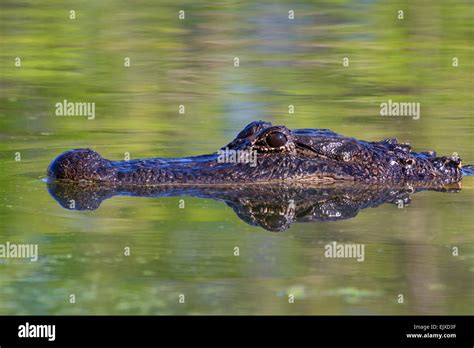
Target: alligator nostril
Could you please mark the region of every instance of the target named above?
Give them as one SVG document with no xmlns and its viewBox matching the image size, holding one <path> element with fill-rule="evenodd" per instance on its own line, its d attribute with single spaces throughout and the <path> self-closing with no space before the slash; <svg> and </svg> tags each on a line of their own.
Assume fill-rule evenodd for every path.
<svg viewBox="0 0 474 348">
<path fill-rule="evenodd" d="M 53 179 L 77 181 L 91 181 L 100 180 L 100 178 L 108 176 L 107 169 L 107 164 L 110 163 L 106 160 L 95 151 L 88 149 L 77 149 L 73 150 L 67 151 L 57 157 L 50 165 L 48 169 L 48 176 Z"/>
</svg>

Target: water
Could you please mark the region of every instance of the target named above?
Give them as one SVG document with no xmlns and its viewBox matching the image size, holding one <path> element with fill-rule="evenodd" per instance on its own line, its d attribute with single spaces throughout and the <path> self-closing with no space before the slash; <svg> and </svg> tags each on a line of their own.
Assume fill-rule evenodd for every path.
<svg viewBox="0 0 474 348">
<path fill-rule="evenodd" d="M 143 197 L 117 196 L 104 201 L 96 211 L 65 210 L 50 196 L 43 180 L 48 163 L 64 150 L 89 146 L 109 159 L 123 159 L 127 151 L 132 158 L 187 156 L 212 152 L 228 142 L 250 121 L 261 119 L 293 128 L 328 128 L 345 135 L 373 141 L 391 137 L 411 143 L 416 151 L 434 149 L 440 154 L 459 153 L 464 163 L 473 164 L 473 102 L 472 7 L 467 1 L 452 7 L 440 1 L 404 3 L 392 2 L 300 2 L 296 5 L 223 1 L 215 3 L 175 2 L 82 2 L 66 5 L 59 1 L 38 3 L 6 1 L 1 4 L 0 64 L 1 68 L 0 144 L 1 158 L 0 242 L 39 244 L 39 261 L 0 259 L 0 314 L 471 314 L 474 307 L 473 178 L 466 176 L 458 193 L 424 191 L 414 194 L 410 205 L 400 208 L 392 203 L 364 209 L 351 219 L 327 222 L 295 223 L 279 234 L 243 222 L 224 202 L 196 197 Z M 390 100 L 421 103 L 421 118 L 379 116 L 380 103 Z M 325 258 L 324 246 L 333 242 L 365 244 L 365 260 Z M 55 116 L 55 104 L 64 100 L 96 103 L 96 118 Z M 395 17 L 400 6 L 406 9 L 404 21 Z M 180 9 L 187 11 L 184 22 L 176 18 Z M 288 21 L 288 9 L 295 9 L 295 21 Z M 69 20 L 69 9 L 76 9 L 76 20 Z M 21 67 L 14 67 L 14 57 L 21 57 Z M 342 66 L 343 57 L 349 57 L 349 67 Z M 451 66 L 454 55 L 459 61 L 459 67 Z M 124 67 L 125 56 L 130 58 L 131 67 Z M 288 114 L 288 105 L 294 105 L 295 114 Z M 234 67 L 234 57 L 240 58 L 240 67 Z M 179 303 L 179 294 L 185 294 L 185 304 Z M 185 114 L 179 114 L 179 105 L 185 105 Z M 241 256 L 233 256 L 237 246 Z M 397 302 L 401 293 L 405 303 Z"/>
</svg>

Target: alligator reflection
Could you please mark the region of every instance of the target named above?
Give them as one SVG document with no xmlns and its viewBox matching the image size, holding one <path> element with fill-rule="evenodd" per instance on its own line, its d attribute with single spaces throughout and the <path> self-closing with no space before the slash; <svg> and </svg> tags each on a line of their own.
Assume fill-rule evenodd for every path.
<svg viewBox="0 0 474 348">
<path fill-rule="evenodd" d="M 456 192 L 460 190 L 460 183 L 442 187 L 403 187 L 397 188 L 382 186 L 375 186 L 333 185 L 328 186 L 276 185 L 214 186 L 149 186 L 111 187 L 77 183 L 63 183 L 56 181 L 48 183 L 48 190 L 61 206 L 67 209 L 80 210 L 94 210 L 98 208 L 103 200 L 118 195 L 149 197 L 189 196 L 214 199 L 224 202 L 233 209 L 240 219 L 251 225 L 258 226 L 270 231 L 283 231 L 289 228 L 295 222 L 312 222 L 333 221 L 354 218 L 361 209 L 378 206 L 384 203 L 390 203 L 398 205 L 408 205 L 411 200 L 411 195 L 417 192 L 427 190 L 447 192 Z"/>
</svg>

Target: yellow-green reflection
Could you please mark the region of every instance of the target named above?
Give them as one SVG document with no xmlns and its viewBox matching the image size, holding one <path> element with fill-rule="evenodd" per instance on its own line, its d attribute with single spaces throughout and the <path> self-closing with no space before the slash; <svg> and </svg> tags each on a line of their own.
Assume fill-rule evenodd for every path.
<svg viewBox="0 0 474 348">
<path fill-rule="evenodd" d="M 39 243 L 40 260 L 35 264 L 7 259 L 0 262 L 0 314 L 170 314 L 194 313 L 264 314 L 469 314 L 474 306 L 472 214 L 473 180 L 467 177 L 459 194 L 417 193 L 410 207 L 384 206 L 363 211 L 355 219 L 331 223 L 294 225 L 288 232 L 276 234 L 244 224 L 223 203 L 186 197 L 184 210 L 179 208 L 179 198 L 150 198 L 114 197 L 92 213 L 62 210 L 40 180 L 52 158 L 67 149 L 90 146 L 110 159 L 122 159 L 126 151 L 133 157 L 184 156 L 212 152 L 228 142 L 247 123 L 258 118 L 295 127 L 329 128 L 346 135 L 369 140 L 393 137 L 412 143 L 416 150 L 436 149 L 440 154 L 459 153 L 466 163 L 473 163 L 473 7 L 469 1 L 355 2 L 346 1 L 254 2 L 136 1 L 44 1 L 3 1 L 1 5 L 0 74 L 0 116 L 1 162 L 0 241 Z M 366 243 L 365 262 L 324 259 L 324 245 L 333 241 Z M 379 117 L 379 104 L 388 100 L 421 102 L 421 119 Z M 54 104 L 63 100 L 96 102 L 96 118 L 90 121 L 80 117 L 56 117 Z M 295 9 L 296 20 L 288 21 L 288 9 Z M 186 20 L 178 21 L 178 10 L 186 10 Z M 186 305 L 178 304 L 179 293 L 186 294 Z M 405 20 L 397 20 L 397 10 L 404 9 Z M 397 304 L 397 294 L 404 294 L 405 304 Z M 295 304 L 288 304 L 288 293 L 296 296 Z M 76 20 L 68 19 L 70 9 L 76 10 Z M 129 257 L 122 256 L 126 245 L 132 249 Z M 452 246 L 459 246 L 459 256 L 452 256 Z M 71 293 L 76 294 L 76 304 L 68 303 Z M 240 247 L 240 257 L 233 256 L 234 246 Z M 21 57 L 21 67 L 14 67 L 15 57 Z M 234 57 L 240 57 L 240 67 L 233 67 Z M 125 56 L 131 59 L 131 67 L 124 67 Z M 453 56 L 459 59 L 459 67 L 452 67 Z M 185 105 L 185 114 L 177 113 L 180 104 Z M 342 65 L 343 57 L 349 57 L 349 67 Z M 289 105 L 295 105 L 295 114 L 288 114 Z M 15 152 L 21 153 L 21 161 L 15 162 Z"/>
</svg>

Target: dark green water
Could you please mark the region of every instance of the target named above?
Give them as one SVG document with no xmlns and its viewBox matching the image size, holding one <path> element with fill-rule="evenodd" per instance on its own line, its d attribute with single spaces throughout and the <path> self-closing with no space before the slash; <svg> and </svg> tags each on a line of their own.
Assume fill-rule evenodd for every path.
<svg viewBox="0 0 474 348">
<path fill-rule="evenodd" d="M 411 205 L 401 209 L 389 204 L 361 211 L 355 218 L 344 221 L 298 224 L 279 234 L 245 224 L 222 202 L 192 197 L 143 198 L 117 197 L 104 201 L 98 210 L 81 212 L 63 209 L 48 193 L 43 179 L 48 165 L 61 151 L 88 146 L 110 159 L 122 159 L 127 151 L 132 158 L 188 156 L 212 152 L 228 142 L 250 121 L 262 119 L 293 128 L 328 128 L 345 135 L 373 141 L 393 137 L 412 144 L 415 150 L 435 149 L 439 154 L 459 153 L 465 163 L 474 164 L 473 137 L 473 5 L 468 1 L 456 2 L 455 6 L 442 1 L 352 1 L 321 2 L 303 1 L 290 5 L 283 1 L 255 2 L 93 1 L 2 1 L 0 11 L 0 156 L 0 243 L 38 243 L 39 261 L 0 259 L 0 314 L 473 314 L 474 302 L 473 177 L 466 177 L 459 193 L 422 192 L 413 196 Z M 324 245 L 334 242 L 365 244 L 365 260 L 324 258 Z M 380 116 L 380 103 L 390 100 L 421 103 L 421 118 Z M 96 102 L 95 118 L 55 116 L 55 104 L 63 101 Z M 185 10 L 186 20 L 178 20 L 178 11 Z M 295 20 L 288 20 L 288 10 L 295 10 Z M 69 10 L 76 10 L 76 20 L 69 19 Z M 404 9 L 404 20 L 396 19 L 399 10 Z M 125 56 L 130 58 L 131 67 L 124 67 Z M 130 247 L 131 256 L 123 256 L 125 247 Z M 397 303 L 399 293 L 404 295 L 404 304 Z M 15 57 L 21 58 L 21 67 L 15 67 Z M 179 303 L 179 294 L 185 294 L 185 304 Z M 453 247 L 459 248 L 459 256 L 452 256 Z M 349 66 L 343 66 L 343 57 L 349 57 Z M 185 105 L 185 114 L 179 114 L 179 105 Z M 234 256 L 234 247 L 239 247 L 241 256 Z M 239 57 L 240 67 L 234 67 L 234 58 Z M 459 66 L 453 67 L 453 56 L 458 58 Z M 294 105 L 294 114 L 288 113 L 288 105 Z M 295 296 L 294 304 L 287 301 L 290 294 Z"/>
</svg>

